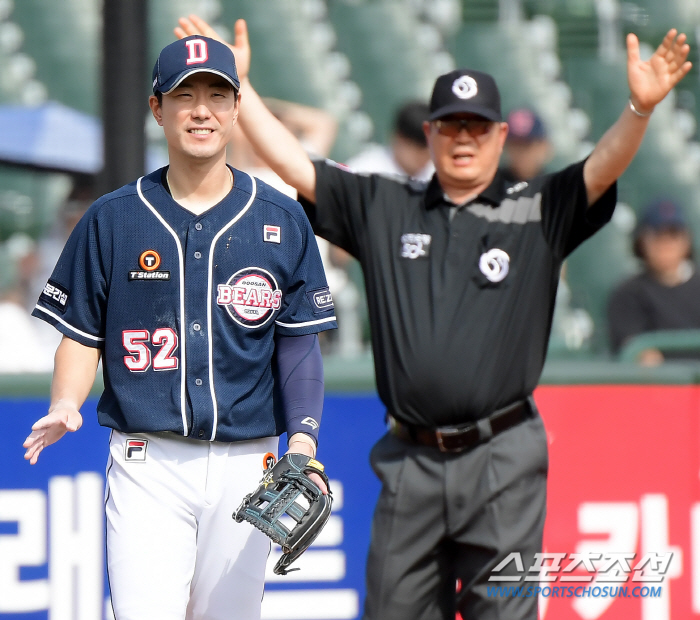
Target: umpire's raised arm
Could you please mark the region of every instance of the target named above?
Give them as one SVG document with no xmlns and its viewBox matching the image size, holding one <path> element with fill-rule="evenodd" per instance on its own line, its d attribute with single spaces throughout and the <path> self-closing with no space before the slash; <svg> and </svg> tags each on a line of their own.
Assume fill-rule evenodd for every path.
<svg viewBox="0 0 700 620">
<path fill-rule="evenodd" d="M 298 140 L 267 108 L 258 94 L 253 88 L 248 78 L 251 56 L 246 22 L 240 18 L 235 25 L 235 37 L 234 44 L 229 46 L 234 54 L 241 86 L 241 112 L 237 121 L 260 157 L 288 184 L 295 188 L 300 195 L 311 201 L 315 201 L 315 190 L 316 176 L 314 167 L 306 152 Z M 179 19 L 180 26 L 173 30 L 179 39 L 192 35 L 202 35 L 222 41 L 222 39 L 208 23 L 195 15 Z"/>
<path fill-rule="evenodd" d="M 627 69 L 630 98 L 622 114 L 613 126 L 603 135 L 584 166 L 584 179 L 587 190 L 589 206 L 594 204 L 624 171 L 633 159 L 641 143 L 653 110 L 689 71 L 692 65 L 687 59 L 690 48 L 686 41 L 686 35 L 671 29 L 650 59 L 646 62 L 640 59 L 638 38 L 631 32 L 627 37 Z"/>
</svg>

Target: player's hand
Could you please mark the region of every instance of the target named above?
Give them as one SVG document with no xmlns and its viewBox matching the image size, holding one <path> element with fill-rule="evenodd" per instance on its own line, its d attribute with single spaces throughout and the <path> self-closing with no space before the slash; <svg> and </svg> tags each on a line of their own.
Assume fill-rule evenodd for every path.
<svg viewBox="0 0 700 620">
<path fill-rule="evenodd" d="M 234 44 L 232 45 L 222 39 L 214 29 L 205 21 L 196 15 L 192 14 L 188 17 L 183 17 L 178 20 L 179 26 L 174 29 L 175 35 L 180 39 L 193 35 L 202 35 L 219 41 L 228 45 L 234 55 L 238 75 L 241 82 L 248 76 L 250 67 L 251 50 L 250 50 L 247 27 L 245 20 L 241 19 L 237 20 L 234 27 Z"/>
<path fill-rule="evenodd" d="M 314 446 L 311 443 L 298 438 L 298 436 L 301 434 L 297 433 L 290 438 L 288 453 L 299 453 L 314 458 L 315 454 Z M 324 495 L 328 495 L 328 490 L 326 485 L 322 478 L 316 473 L 309 473 L 309 477 L 321 490 Z"/>
<path fill-rule="evenodd" d="M 639 112 L 645 114 L 651 112 L 689 71 L 693 64 L 686 60 L 691 47 L 686 43 L 687 36 L 683 33 L 679 34 L 676 29 L 671 29 L 650 59 L 646 62 L 640 59 L 638 38 L 630 32 L 627 37 L 627 65 L 628 81 L 632 103 Z"/>
<path fill-rule="evenodd" d="M 58 403 L 46 416 L 38 420 L 32 427 L 32 431 L 25 441 L 23 446 L 26 450 L 24 457 L 32 466 L 36 463 L 41 452 L 45 447 L 54 443 L 63 437 L 66 432 L 75 432 L 82 426 L 82 416 L 74 405 Z"/>
</svg>

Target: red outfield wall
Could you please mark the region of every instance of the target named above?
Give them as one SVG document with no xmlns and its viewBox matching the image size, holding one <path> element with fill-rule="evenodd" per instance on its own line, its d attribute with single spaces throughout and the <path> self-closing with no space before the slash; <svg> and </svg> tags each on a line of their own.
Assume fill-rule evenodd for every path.
<svg viewBox="0 0 700 620">
<path fill-rule="evenodd" d="M 551 572 L 557 581 L 538 584 L 551 589 L 540 598 L 542 619 L 662 620 L 700 618 L 700 387 L 659 385 L 611 386 L 582 385 L 578 386 L 544 386 L 537 389 L 536 400 L 546 424 L 550 453 L 550 470 L 548 492 L 548 515 L 545 532 L 545 552 L 565 554 L 559 562 L 560 570 Z M 674 553 L 662 581 L 632 581 L 647 578 L 631 569 L 647 554 L 650 558 L 670 552 Z M 582 563 L 566 574 L 564 569 L 573 563 L 572 552 L 589 558 L 600 552 L 600 560 L 592 563 L 596 571 L 586 570 Z M 656 597 L 633 597 L 634 587 L 655 587 Z M 581 581 L 561 582 L 563 574 Z M 591 588 L 585 597 L 583 590 L 573 591 L 576 587 Z M 524 581 L 512 585 L 538 586 Z M 636 554 L 626 558 L 612 553 Z M 617 593 L 614 597 L 603 595 L 605 585 L 608 594 Z"/>
</svg>

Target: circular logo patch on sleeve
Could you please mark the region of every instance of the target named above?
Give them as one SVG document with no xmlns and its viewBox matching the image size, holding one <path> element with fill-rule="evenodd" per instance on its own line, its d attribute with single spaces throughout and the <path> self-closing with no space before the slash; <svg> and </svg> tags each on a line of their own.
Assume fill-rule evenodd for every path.
<svg viewBox="0 0 700 620">
<path fill-rule="evenodd" d="M 281 306 L 282 298 L 282 293 L 273 275 L 265 269 L 254 267 L 250 267 L 239 270 L 224 284 L 219 284 L 217 288 L 217 304 L 225 307 L 230 317 L 238 324 L 248 328 L 254 328 L 259 327 L 267 323 Z"/>
</svg>

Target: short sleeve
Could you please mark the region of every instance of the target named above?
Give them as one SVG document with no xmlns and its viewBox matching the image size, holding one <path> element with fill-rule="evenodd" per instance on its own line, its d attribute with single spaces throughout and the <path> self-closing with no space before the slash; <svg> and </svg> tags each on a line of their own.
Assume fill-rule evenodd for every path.
<svg viewBox="0 0 700 620">
<path fill-rule="evenodd" d="M 583 176 L 584 160 L 553 174 L 542 177 L 542 225 L 544 234 L 555 255 L 560 258 L 566 257 L 577 247 L 601 228 L 611 219 L 617 200 L 617 186 L 615 182 L 594 204 L 589 207 L 586 189 Z"/>
<path fill-rule="evenodd" d="M 314 162 L 316 176 L 315 195 L 317 200 L 313 203 L 301 197 L 299 199 L 316 234 L 350 253 L 354 258 L 359 258 L 359 250 L 366 228 L 366 210 L 372 195 L 376 175 L 360 174 L 352 172 L 349 168 L 328 160 L 319 160 Z"/>
<path fill-rule="evenodd" d="M 91 209 L 83 217 L 73 230 L 64 248 L 53 272 L 41 293 L 32 315 L 49 323 L 65 335 L 86 346 L 101 347 L 104 340 L 105 326 L 105 313 L 107 298 L 107 280 L 105 276 L 105 263 L 102 255 L 95 209 Z"/>
<path fill-rule="evenodd" d="M 302 240 L 301 255 L 284 294 L 281 308 L 276 320 L 276 333 L 287 336 L 300 336 L 337 328 L 334 305 L 315 238 L 308 221 L 302 216 L 296 220 L 300 228 Z"/>
</svg>

